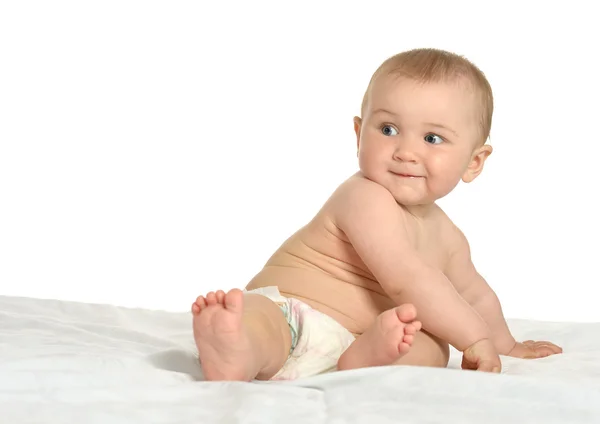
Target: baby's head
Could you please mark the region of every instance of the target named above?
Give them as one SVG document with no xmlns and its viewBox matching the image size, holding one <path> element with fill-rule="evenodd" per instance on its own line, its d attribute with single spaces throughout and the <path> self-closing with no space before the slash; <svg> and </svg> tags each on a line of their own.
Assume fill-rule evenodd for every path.
<svg viewBox="0 0 600 424">
<path fill-rule="evenodd" d="M 386 60 L 374 73 L 364 96 L 361 111 L 361 118 L 355 116 L 354 123 L 357 136 L 359 165 L 364 176 L 387 187 L 399 203 L 408 206 L 430 204 L 449 193 L 461 181 L 470 182 L 478 176 L 486 159 L 492 152 L 491 146 L 485 144 L 490 132 L 493 108 L 493 99 L 491 87 L 482 72 L 468 60 L 452 53 L 433 49 L 417 49 L 398 54 Z"/>
</svg>

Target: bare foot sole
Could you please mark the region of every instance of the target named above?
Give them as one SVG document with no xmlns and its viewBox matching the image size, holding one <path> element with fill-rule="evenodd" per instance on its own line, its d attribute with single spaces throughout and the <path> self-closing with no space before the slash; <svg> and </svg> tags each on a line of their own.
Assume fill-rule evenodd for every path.
<svg viewBox="0 0 600 424">
<path fill-rule="evenodd" d="M 338 361 L 338 370 L 344 370 L 368 367 L 389 365 L 408 352 L 414 340 L 414 336 L 421 328 L 421 322 L 416 320 L 416 308 L 411 304 L 405 304 L 384 312 L 378 316 L 375 322 L 367 331 L 357 338 L 343 354 Z"/>
<path fill-rule="evenodd" d="M 258 371 L 253 354 L 253 350 L 242 323 L 243 303 L 243 292 L 238 289 L 233 289 L 226 294 L 222 291 L 210 292 L 204 297 L 200 295 L 192 305 L 193 323 L 193 332 L 205 380 L 228 380 L 249 381 L 257 375 Z"/>
</svg>

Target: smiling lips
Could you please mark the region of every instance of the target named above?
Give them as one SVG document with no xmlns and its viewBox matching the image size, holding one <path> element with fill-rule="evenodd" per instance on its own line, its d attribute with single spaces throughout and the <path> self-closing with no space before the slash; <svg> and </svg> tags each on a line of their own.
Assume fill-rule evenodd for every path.
<svg viewBox="0 0 600 424">
<path fill-rule="evenodd" d="M 421 176 L 410 174 L 411 173 L 398 172 L 390 171 L 395 175 L 404 178 L 422 178 Z"/>
</svg>

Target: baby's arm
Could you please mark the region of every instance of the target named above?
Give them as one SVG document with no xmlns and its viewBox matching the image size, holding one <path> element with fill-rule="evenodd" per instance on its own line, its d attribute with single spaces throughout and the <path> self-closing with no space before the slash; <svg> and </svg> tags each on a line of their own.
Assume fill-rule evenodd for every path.
<svg viewBox="0 0 600 424">
<path fill-rule="evenodd" d="M 469 244 L 463 233 L 455 228 L 454 248 L 447 271 L 447 275 L 463 298 L 480 314 L 487 323 L 492 333 L 492 340 L 499 354 L 524 358 L 537 358 L 563 352 L 561 348 L 549 342 L 537 342 L 529 341 L 519 344 L 513 337 L 508 327 L 498 297 L 482 276 L 476 270 L 471 259 Z"/>
<path fill-rule="evenodd" d="M 365 264 L 393 301 L 397 303 L 413 303 L 417 310 L 417 315 L 426 330 L 446 341 L 460 351 L 464 351 L 478 341 L 491 338 L 490 331 L 484 320 L 458 293 L 443 273 L 423 262 L 409 243 L 402 213 L 391 193 L 384 188 L 368 180 L 356 179 L 341 189 L 334 200 L 335 223 L 346 235 L 354 248 Z"/>
<path fill-rule="evenodd" d="M 446 273 L 460 294 L 481 316 L 489 326 L 492 340 L 499 354 L 506 355 L 515 347 L 516 341 L 510 332 L 502 311 L 501 305 L 497 296 L 485 280 L 476 270 L 471 259 L 469 244 L 463 233 L 456 229 L 452 255 Z"/>
</svg>

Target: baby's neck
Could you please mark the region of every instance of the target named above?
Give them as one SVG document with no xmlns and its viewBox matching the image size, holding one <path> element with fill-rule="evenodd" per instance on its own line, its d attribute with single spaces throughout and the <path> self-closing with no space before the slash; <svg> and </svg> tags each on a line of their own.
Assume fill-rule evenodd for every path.
<svg viewBox="0 0 600 424">
<path fill-rule="evenodd" d="M 399 204 L 408 214 L 412 216 L 417 220 L 422 221 L 428 218 L 431 214 L 438 206 L 435 203 L 416 205 L 408 205 L 410 206 Z"/>
</svg>

